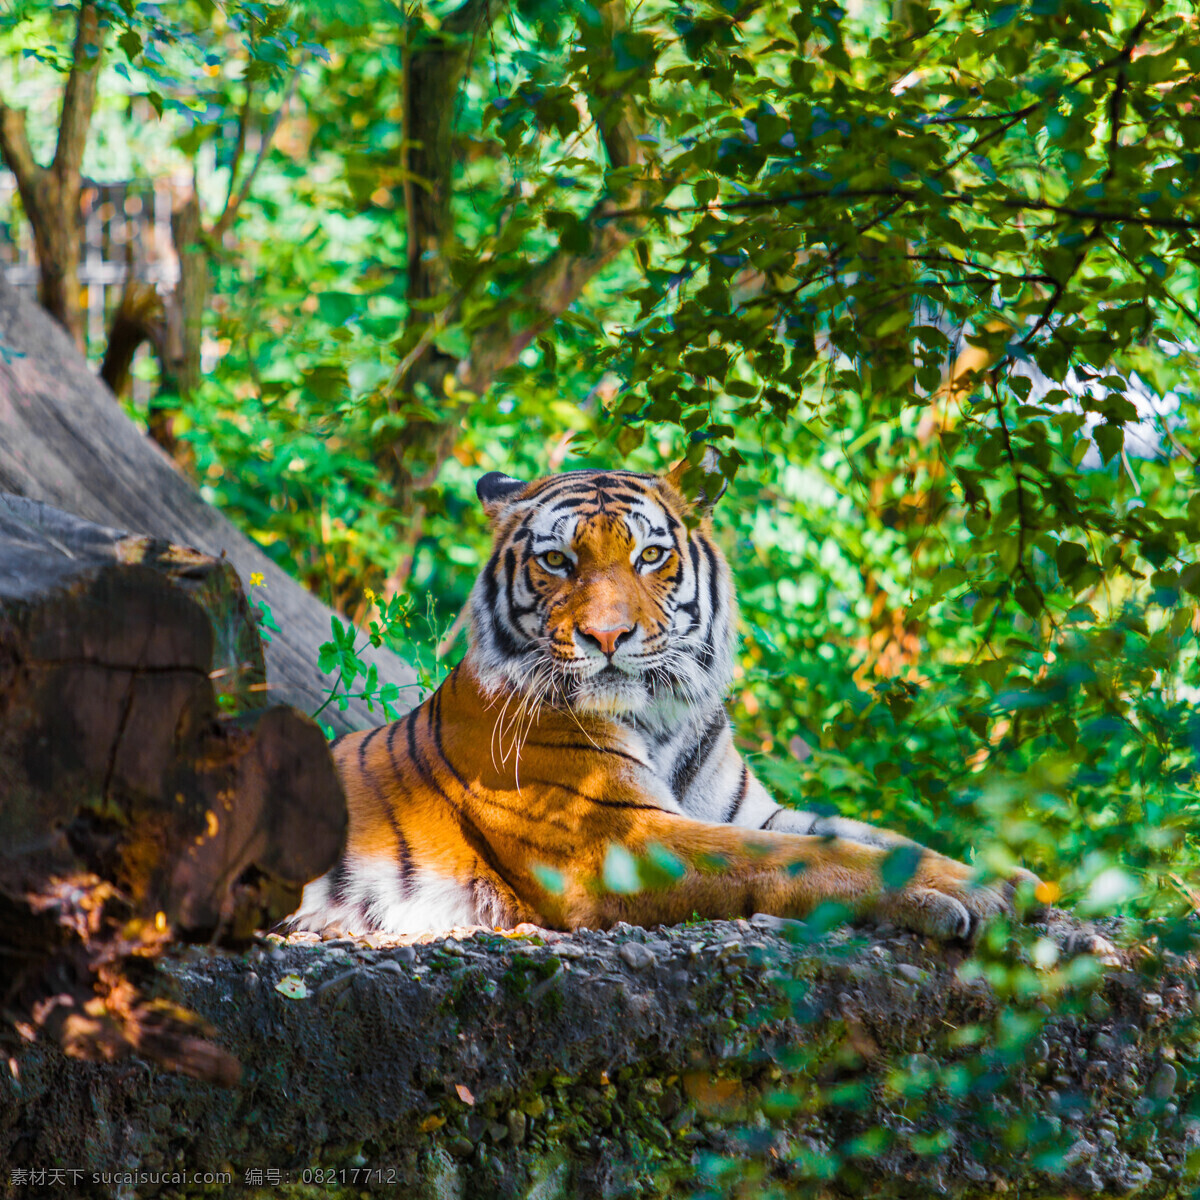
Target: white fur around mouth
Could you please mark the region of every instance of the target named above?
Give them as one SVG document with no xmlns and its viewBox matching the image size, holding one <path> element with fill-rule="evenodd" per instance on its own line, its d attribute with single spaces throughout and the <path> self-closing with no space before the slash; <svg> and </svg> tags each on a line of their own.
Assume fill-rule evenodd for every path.
<svg viewBox="0 0 1200 1200">
<path fill-rule="evenodd" d="M 639 676 L 626 674 L 606 664 L 601 670 L 576 681 L 571 699 L 572 706 L 578 710 L 610 715 L 636 712 L 646 707 L 650 699 L 646 686 Z"/>
</svg>

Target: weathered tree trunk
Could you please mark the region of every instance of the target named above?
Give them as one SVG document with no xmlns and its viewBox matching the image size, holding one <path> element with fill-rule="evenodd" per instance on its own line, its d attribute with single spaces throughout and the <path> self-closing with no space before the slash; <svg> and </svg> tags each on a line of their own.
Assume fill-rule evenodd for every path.
<svg viewBox="0 0 1200 1200">
<path fill-rule="evenodd" d="M 1061 998 L 1062 1013 L 1044 1019 L 1035 1005 L 998 1000 L 982 979 L 969 980 L 958 953 L 905 934 L 876 932 L 854 949 L 844 932 L 811 944 L 800 924 L 759 917 L 750 921 L 517 939 L 481 932 L 469 940 L 375 950 L 349 940 L 321 945 L 264 943 L 240 958 L 193 952 L 170 968 L 185 1001 L 218 1027 L 224 1044 L 244 1064 L 241 1086 L 222 1091 L 140 1068 L 83 1068 L 48 1046 L 29 1047 L 19 1058 L 19 1085 L 0 1078 L 0 1157 L 13 1169 L 71 1167 L 73 1195 L 113 1195 L 123 1172 L 229 1172 L 206 1196 L 238 1196 L 255 1180 L 275 1196 L 302 1195 L 305 1183 L 347 1195 L 569 1198 L 667 1195 L 945 1197 L 1185 1194 L 1182 1161 L 1200 1135 L 1188 1108 L 1197 1086 L 1179 1062 L 1190 1050 L 1188 1025 L 1198 997 L 1195 973 L 1177 968 L 1154 980 L 1121 968 Z M 137 1196 L 190 1194 L 182 1186 L 145 1181 Z"/>
<path fill-rule="evenodd" d="M 28 1037 L 44 1029 L 80 1058 L 115 1058 L 133 1052 L 203 1077 L 231 1081 L 236 1063 L 195 1035 L 183 1011 L 158 1002 L 142 988 L 148 964 L 172 938 L 243 943 L 256 928 L 278 921 L 295 907 L 303 884 L 328 868 L 340 850 L 346 809 L 324 737 L 313 721 L 285 707 L 264 709 L 262 646 L 235 572 L 229 563 L 173 544 L 102 528 L 36 502 L 0 495 L 0 916 L 0 1007 Z M 222 719 L 220 699 L 243 716 Z"/>
<path fill-rule="evenodd" d="M 39 270 L 38 297 L 42 305 L 67 331 L 82 350 L 85 333 L 79 286 L 81 167 L 95 100 L 104 37 L 94 0 L 82 0 L 79 9 L 71 68 L 64 90 L 55 156 L 49 167 L 43 167 L 35 161 L 26 133 L 24 113 L 0 103 L 0 152 L 15 176 L 25 212 L 33 230 Z"/>
<path fill-rule="evenodd" d="M 204 244 L 206 236 L 198 196 L 194 186 L 176 199 L 171 216 L 172 235 L 180 265 L 180 278 L 168 303 L 167 334 L 162 356 L 164 372 L 163 385 L 177 397 L 187 397 L 199 385 L 201 376 L 201 348 L 204 316 L 209 297 L 210 277 L 209 253 Z"/>
<path fill-rule="evenodd" d="M 177 438 L 175 428 L 181 402 L 190 397 L 200 383 L 204 318 L 209 298 L 211 266 L 207 232 L 204 228 L 199 198 L 194 185 L 174 197 L 171 218 L 172 236 L 179 264 L 180 276 L 172 291 L 163 301 L 161 319 L 153 331 L 152 341 L 160 364 L 159 393 L 150 401 L 147 433 L 181 468 L 190 469 L 194 460 L 191 446 Z"/>
<path fill-rule="evenodd" d="M 291 579 L 255 545 L 201 498 L 192 484 L 176 471 L 168 458 L 132 425 L 63 333 L 39 309 L 0 279 L 0 489 L 56 506 L 98 523 L 158 537 L 230 559 L 246 587 L 253 573 L 262 573 L 273 613 L 281 629 L 266 648 L 269 697 L 312 713 L 322 703 L 324 682 L 316 666 L 318 646 L 329 638 L 331 611 Z M 386 651 L 371 651 L 368 656 L 377 663 L 381 682 L 411 685 L 415 675 L 401 660 Z M 344 714 L 328 707 L 322 717 L 339 729 L 365 727 L 381 719 L 355 701 Z M 405 690 L 403 697 L 416 698 L 415 690 Z"/>
<path fill-rule="evenodd" d="M 116 396 L 121 397 L 128 393 L 132 379 L 132 367 L 136 353 L 145 342 L 155 344 L 156 351 L 161 340 L 164 320 L 164 307 L 155 285 L 135 279 L 132 274 L 126 279 L 121 299 L 111 322 L 99 374 L 100 378 Z"/>
</svg>

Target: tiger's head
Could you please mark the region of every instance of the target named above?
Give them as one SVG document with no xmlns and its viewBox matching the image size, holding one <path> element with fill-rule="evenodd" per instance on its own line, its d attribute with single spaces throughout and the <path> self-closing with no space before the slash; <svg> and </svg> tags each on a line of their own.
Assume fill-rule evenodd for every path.
<svg viewBox="0 0 1200 1200">
<path fill-rule="evenodd" d="M 626 471 L 581 470 L 526 483 L 494 471 L 480 479 L 476 491 L 494 527 L 493 550 L 472 594 L 472 656 L 481 681 L 489 691 L 512 687 L 533 698 L 577 711 L 654 724 L 673 724 L 686 711 L 719 703 L 730 680 L 736 618 L 729 569 L 712 539 L 707 518 L 689 530 L 685 521 L 690 506 L 678 489 L 676 473 L 663 477 Z"/>
</svg>

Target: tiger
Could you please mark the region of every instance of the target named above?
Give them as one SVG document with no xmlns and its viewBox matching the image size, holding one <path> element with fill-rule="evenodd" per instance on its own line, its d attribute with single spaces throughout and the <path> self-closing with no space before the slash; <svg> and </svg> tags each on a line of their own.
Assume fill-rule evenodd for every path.
<svg viewBox="0 0 1200 1200">
<path fill-rule="evenodd" d="M 971 940 L 986 921 L 1013 908 L 1016 884 L 1037 888 L 1037 877 L 1019 868 L 1007 879 L 980 882 L 972 868 L 895 833 L 856 820 L 785 807 L 774 800 L 737 750 L 724 698 L 733 678 L 738 616 L 730 569 L 714 538 L 710 504 L 686 498 L 681 482 L 686 462 L 664 476 L 622 469 L 570 471 L 526 482 L 496 471 L 483 475 L 475 489 L 492 529 L 492 551 L 469 596 L 470 634 L 466 655 L 432 694 L 398 721 L 343 736 L 332 745 L 350 816 L 345 847 L 334 867 L 305 887 L 291 929 L 408 935 L 476 925 L 506 930 L 524 922 L 554 930 L 607 929 L 620 921 L 645 926 L 766 914 L 802 919 L 825 901 L 840 904 L 855 918 L 887 921 L 933 938 Z"/>
</svg>

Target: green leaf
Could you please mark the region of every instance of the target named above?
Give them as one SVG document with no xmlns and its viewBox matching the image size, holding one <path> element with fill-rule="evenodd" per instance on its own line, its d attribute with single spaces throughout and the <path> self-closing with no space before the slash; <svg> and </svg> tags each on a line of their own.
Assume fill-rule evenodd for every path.
<svg viewBox="0 0 1200 1200">
<path fill-rule="evenodd" d="M 1124 430 L 1122 426 L 1110 424 L 1100 424 L 1093 431 L 1093 438 L 1103 460 L 1108 462 L 1121 452 L 1124 444 Z"/>
<path fill-rule="evenodd" d="M 535 863 L 530 866 L 530 872 L 538 884 L 552 895 L 562 895 L 566 889 L 566 877 L 556 869 L 541 863 Z"/>
<path fill-rule="evenodd" d="M 143 46 L 142 39 L 138 33 L 131 29 L 125 29 L 118 38 L 118 44 L 130 62 L 141 53 Z"/>
<path fill-rule="evenodd" d="M 607 891 L 619 894 L 633 894 L 642 890 L 642 884 L 639 874 L 636 860 L 626 849 L 616 842 L 610 842 L 602 870 L 602 881 Z"/>
<path fill-rule="evenodd" d="M 340 326 L 356 315 L 362 303 L 362 298 L 354 294 L 335 291 L 322 291 L 317 297 L 318 313 L 321 319 L 334 326 Z"/>
<path fill-rule="evenodd" d="M 883 883 L 886 888 L 894 890 L 904 888 L 915 876 L 920 864 L 924 851 L 918 846 L 901 844 L 888 850 L 881 864 L 880 870 Z"/>
</svg>

